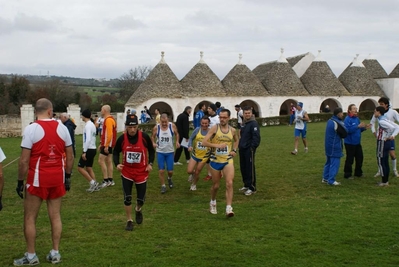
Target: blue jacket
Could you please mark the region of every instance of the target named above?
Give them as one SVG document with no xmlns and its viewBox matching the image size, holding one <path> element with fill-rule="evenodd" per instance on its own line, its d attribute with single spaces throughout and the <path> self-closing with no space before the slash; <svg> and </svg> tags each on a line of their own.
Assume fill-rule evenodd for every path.
<svg viewBox="0 0 399 267">
<path fill-rule="evenodd" d="M 194 117 L 193 123 L 194 127 L 194 129 L 198 127 L 200 127 L 200 123 L 203 116 L 204 116 L 204 113 L 201 109 L 197 111 Z"/>
<path fill-rule="evenodd" d="M 325 152 L 326 156 L 331 157 L 342 157 L 343 155 L 343 147 L 342 138 L 344 138 L 347 136 L 347 132 L 345 127 L 344 124 L 341 119 L 334 115 L 331 119 L 328 120 L 326 128 L 325 139 Z"/>
<path fill-rule="evenodd" d="M 250 148 L 254 149 L 258 147 L 260 143 L 261 140 L 259 128 L 258 124 L 253 115 L 249 120 L 245 121 L 244 120 L 240 130 L 240 134 L 241 136 L 239 142 L 239 149 L 245 149 Z"/>
<path fill-rule="evenodd" d="M 344 120 L 344 125 L 347 130 L 348 135 L 347 136 L 344 140 L 345 145 L 346 144 L 353 145 L 359 145 L 361 142 L 361 132 L 365 131 L 367 129 L 365 128 L 358 128 L 358 126 L 361 122 L 359 118 L 357 117 L 351 117 L 348 115 Z"/>
</svg>

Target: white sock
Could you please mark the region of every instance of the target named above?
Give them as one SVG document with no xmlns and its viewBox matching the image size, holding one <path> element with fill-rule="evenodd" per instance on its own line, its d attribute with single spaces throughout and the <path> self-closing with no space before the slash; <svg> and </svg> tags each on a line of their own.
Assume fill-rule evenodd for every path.
<svg viewBox="0 0 399 267">
<path fill-rule="evenodd" d="M 172 178 L 170 177 L 166 178 L 169 180 Z"/>
<path fill-rule="evenodd" d="M 36 255 L 36 253 L 27 253 L 28 260 L 29 259 L 33 259 Z"/>
<path fill-rule="evenodd" d="M 232 208 L 231 205 L 227 205 L 226 208 L 226 210 L 228 210 Z"/>
<path fill-rule="evenodd" d="M 396 171 L 397 170 L 396 165 L 396 159 L 392 160 L 392 163 L 393 171 Z"/>
<path fill-rule="evenodd" d="M 216 205 L 216 200 L 212 200 L 209 202 L 213 205 Z"/>
<path fill-rule="evenodd" d="M 94 183 L 97 182 L 93 179 L 90 181 L 90 185 L 96 184 Z"/>
<path fill-rule="evenodd" d="M 165 183 L 164 185 L 163 183 L 162 187 L 166 187 Z"/>
<path fill-rule="evenodd" d="M 57 250 L 52 249 L 50 252 L 51 256 L 54 256 L 60 252 Z"/>
</svg>

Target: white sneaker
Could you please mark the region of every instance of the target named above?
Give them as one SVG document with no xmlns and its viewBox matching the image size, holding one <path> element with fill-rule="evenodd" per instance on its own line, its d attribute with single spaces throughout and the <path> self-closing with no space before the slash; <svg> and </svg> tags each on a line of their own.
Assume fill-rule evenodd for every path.
<svg viewBox="0 0 399 267">
<path fill-rule="evenodd" d="M 178 162 L 174 162 L 174 165 L 184 165 L 182 163 Z"/>
<path fill-rule="evenodd" d="M 95 191 L 99 191 L 97 190 L 99 185 L 99 183 L 97 182 L 93 182 L 95 183 L 91 184 L 89 188 L 85 190 L 90 193 L 91 193 Z"/>
<path fill-rule="evenodd" d="M 247 196 L 249 196 L 256 193 L 256 191 L 253 191 L 249 189 L 247 191 L 246 190 L 244 194 Z"/>
<path fill-rule="evenodd" d="M 188 182 L 192 182 L 193 178 L 193 176 L 191 173 L 188 178 Z"/>
<path fill-rule="evenodd" d="M 328 180 L 323 178 L 322 181 L 322 183 L 324 183 L 328 184 Z"/>
<path fill-rule="evenodd" d="M 394 170 L 394 175 L 395 177 L 399 177 L 398 171 L 396 170 Z"/>
<path fill-rule="evenodd" d="M 197 190 L 196 185 L 193 185 L 193 183 L 190 187 L 190 191 L 196 191 Z"/>
<path fill-rule="evenodd" d="M 245 192 L 250 188 L 246 187 L 243 187 L 239 189 L 239 192 Z"/>
<path fill-rule="evenodd" d="M 115 184 L 114 180 L 108 182 L 108 186 L 114 186 Z"/>
<path fill-rule="evenodd" d="M 304 150 L 305 153 L 308 153 L 308 149 L 307 146 Z"/>
<path fill-rule="evenodd" d="M 341 183 L 336 181 L 333 182 L 335 183 L 329 184 L 335 186 L 341 185 Z"/>
<path fill-rule="evenodd" d="M 374 176 L 374 177 L 378 177 L 382 175 L 381 174 L 379 170 Z"/>
<path fill-rule="evenodd" d="M 381 182 L 377 184 L 377 186 L 384 187 L 385 186 L 389 186 L 389 183 L 387 182 L 385 183 Z"/>
<path fill-rule="evenodd" d="M 101 188 L 99 189 L 104 188 L 108 186 L 108 182 L 104 181 L 99 185 L 98 184 L 98 188 Z"/>
<path fill-rule="evenodd" d="M 213 214 L 217 214 L 217 211 L 216 204 L 211 204 L 210 202 L 210 213 Z"/>
<path fill-rule="evenodd" d="M 233 217 L 234 215 L 233 208 L 231 207 L 227 208 L 226 206 L 226 217 Z"/>
</svg>

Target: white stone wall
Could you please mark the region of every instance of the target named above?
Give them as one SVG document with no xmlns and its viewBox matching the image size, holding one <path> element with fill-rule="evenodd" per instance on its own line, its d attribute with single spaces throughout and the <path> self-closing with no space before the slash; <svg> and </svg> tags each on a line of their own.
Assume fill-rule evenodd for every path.
<svg viewBox="0 0 399 267">
<path fill-rule="evenodd" d="M 399 78 L 385 78 L 381 79 L 375 79 L 375 80 L 385 93 L 388 98 L 390 99 L 391 105 L 394 109 L 399 108 Z"/>
</svg>

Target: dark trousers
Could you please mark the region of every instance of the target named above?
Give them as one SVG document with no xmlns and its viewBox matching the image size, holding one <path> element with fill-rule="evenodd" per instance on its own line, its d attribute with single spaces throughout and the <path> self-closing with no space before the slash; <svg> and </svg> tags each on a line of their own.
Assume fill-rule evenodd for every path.
<svg viewBox="0 0 399 267">
<path fill-rule="evenodd" d="M 377 140 L 377 164 L 382 178 L 382 182 L 384 183 L 388 182 L 389 174 L 390 170 L 389 165 L 389 153 L 391 145 L 391 141 L 389 141 Z"/>
<path fill-rule="evenodd" d="M 255 160 L 255 156 L 256 148 L 254 149 L 250 148 L 246 148 L 244 149 L 240 148 L 239 151 L 240 167 L 242 178 L 244 185 L 244 187 L 246 187 L 253 191 L 256 191 L 256 181 Z"/>
<path fill-rule="evenodd" d="M 184 153 L 185 153 L 186 160 L 189 160 L 190 158 L 190 154 L 187 147 L 183 147 L 181 145 L 180 147 L 176 149 L 174 157 L 174 162 L 178 162 L 180 158 L 183 148 L 184 149 Z M 181 143 L 183 139 L 183 137 L 179 137 L 179 143 Z"/>
<path fill-rule="evenodd" d="M 355 165 L 354 176 L 360 177 L 363 173 L 362 169 L 363 159 L 363 153 L 361 144 L 356 145 L 346 144 L 345 143 L 346 157 L 344 169 L 344 178 L 348 178 L 352 176 L 352 166 L 355 160 Z"/>
<path fill-rule="evenodd" d="M 144 206 L 146 192 L 147 182 L 142 183 L 140 184 L 136 184 L 131 180 L 127 179 L 126 179 L 122 176 L 121 175 L 122 181 L 122 186 L 124 194 L 124 198 L 125 200 L 128 198 L 132 199 L 132 188 L 134 183 L 135 185 L 137 194 L 137 204 L 138 202 L 140 206 Z"/>
</svg>

